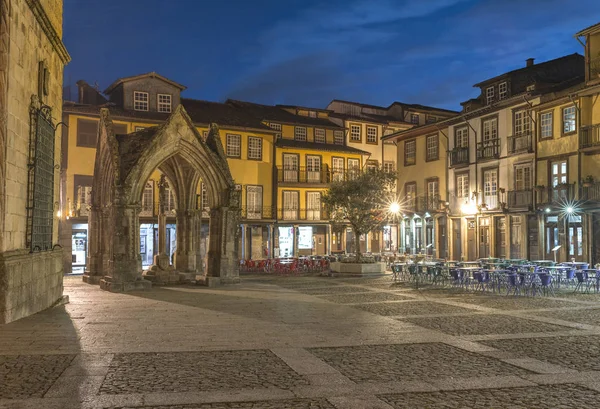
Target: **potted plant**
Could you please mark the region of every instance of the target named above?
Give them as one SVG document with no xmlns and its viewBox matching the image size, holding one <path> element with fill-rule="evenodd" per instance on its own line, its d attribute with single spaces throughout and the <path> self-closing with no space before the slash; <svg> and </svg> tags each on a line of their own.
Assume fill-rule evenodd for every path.
<svg viewBox="0 0 600 409">
<path fill-rule="evenodd" d="M 592 186 L 594 182 L 594 177 L 591 175 L 589 175 L 585 177 L 585 178 L 582 182 L 582 186 L 588 188 Z"/>
</svg>

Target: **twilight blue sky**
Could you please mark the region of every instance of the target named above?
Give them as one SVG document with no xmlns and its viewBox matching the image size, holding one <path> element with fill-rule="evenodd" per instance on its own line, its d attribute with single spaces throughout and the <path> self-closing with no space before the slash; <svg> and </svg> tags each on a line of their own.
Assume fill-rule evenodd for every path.
<svg viewBox="0 0 600 409">
<path fill-rule="evenodd" d="M 64 41 L 73 60 L 65 69 L 65 84 L 84 79 L 91 83 L 97 82 L 102 90 L 119 77 L 154 71 L 187 86 L 184 97 L 218 101 L 233 98 L 271 104 L 291 104 L 323 107 L 334 98 L 386 106 L 395 100 L 458 109 L 460 102 L 478 95 L 472 84 L 524 65 L 526 58 L 533 57 L 539 62 L 575 52 L 583 54 L 583 49 L 573 36 L 577 31 L 600 21 L 600 0 L 220 0 L 64 0 Z"/>
</svg>

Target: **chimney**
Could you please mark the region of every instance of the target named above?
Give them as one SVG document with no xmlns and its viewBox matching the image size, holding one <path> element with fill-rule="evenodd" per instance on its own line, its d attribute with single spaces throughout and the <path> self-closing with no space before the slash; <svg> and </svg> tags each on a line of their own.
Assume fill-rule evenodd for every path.
<svg viewBox="0 0 600 409">
<path fill-rule="evenodd" d="M 526 67 L 530 67 L 534 65 L 534 58 L 528 58 L 526 61 Z"/>
</svg>

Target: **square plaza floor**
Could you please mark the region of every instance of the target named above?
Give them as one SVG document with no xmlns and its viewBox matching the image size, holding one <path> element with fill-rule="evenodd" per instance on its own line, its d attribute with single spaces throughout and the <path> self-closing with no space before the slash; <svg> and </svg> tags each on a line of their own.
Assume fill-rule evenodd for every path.
<svg viewBox="0 0 600 409">
<path fill-rule="evenodd" d="M 70 298 L 70 303 L 0 327 L 0 408 L 68 409 L 73 408 L 240 409 L 467 408 L 597 408 L 600 397 L 600 318 L 600 295 L 560 293 L 553 297 L 508 297 L 447 288 L 393 284 L 389 276 L 365 279 L 352 278 L 243 276 L 241 285 L 212 288 L 177 286 L 120 294 L 107 293 L 81 282 L 79 277 L 65 277 L 65 292 Z"/>
</svg>

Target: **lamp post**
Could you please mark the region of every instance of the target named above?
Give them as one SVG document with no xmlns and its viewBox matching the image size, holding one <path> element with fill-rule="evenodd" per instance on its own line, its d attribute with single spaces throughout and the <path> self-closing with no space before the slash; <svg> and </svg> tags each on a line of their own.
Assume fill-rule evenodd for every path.
<svg viewBox="0 0 600 409">
<path fill-rule="evenodd" d="M 397 226 L 396 243 L 396 247 L 394 253 L 394 254 L 397 252 L 399 244 L 400 232 L 400 227 L 399 216 L 401 211 L 401 207 L 399 203 L 395 201 L 389 205 L 389 209 L 388 210 L 395 220 Z"/>
</svg>

